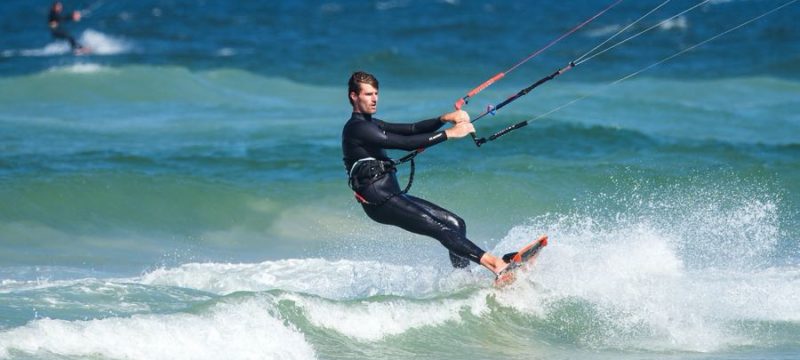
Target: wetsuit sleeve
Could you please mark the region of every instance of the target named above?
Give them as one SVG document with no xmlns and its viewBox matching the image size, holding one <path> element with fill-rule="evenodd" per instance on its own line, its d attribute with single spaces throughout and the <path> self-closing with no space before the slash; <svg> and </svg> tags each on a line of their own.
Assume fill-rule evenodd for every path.
<svg viewBox="0 0 800 360">
<path fill-rule="evenodd" d="M 375 119 L 379 126 L 387 132 L 403 135 L 411 135 L 428 133 L 433 132 L 440 128 L 445 124 L 438 118 L 433 118 L 431 119 L 423 120 L 415 123 L 405 124 L 389 123 Z"/>
<path fill-rule="evenodd" d="M 70 13 L 59 14 L 51 12 L 48 16 L 48 23 L 51 22 L 68 22 L 73 21 L 72 15 L 71 11 Z"/>
<path fill-rule="evenodd" d="M 386 149 L 415 150 L 421 148 L 426 148 L 438 144 L 448 139 L 444 131 L 422 133 L 420 134 L 404 135 L 397 133 L 385 131 L 377 126 L 367 123 L 365 123 L 356 129 L 356 135 L 364 144 L 378 147 Z"/>
</svg>

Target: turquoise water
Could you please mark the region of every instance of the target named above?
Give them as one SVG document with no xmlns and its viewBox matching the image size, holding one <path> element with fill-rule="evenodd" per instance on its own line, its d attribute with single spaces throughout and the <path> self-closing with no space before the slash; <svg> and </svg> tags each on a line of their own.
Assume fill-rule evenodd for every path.
<svg viewBox="0 0 800 360">
<path fill-rule="evenodd" d="M 74 58 L 44 34 L 27 31 L 11 35 L 0 59 L 0 359 L 391 359 L 580 358 L 603 359 L 793 359 L 800 353 L 800 139 L 798 59 L 796 5 L 632 79 L 610 87 L 608 83 L 778 5 L 781 1 L 716 1 L 628 46 L 569 72 L 475 125 L 482 136 L 519 121 L 537 118 L 529 126 L 477 149 L 469 140 L 445 142 L 419 155 L 413 193 L 449 208 L 467 220 L 470 239 L 497 254 L 511 251 L 546 232 L 551 240 L 534 267 L 509 289 L 495 290 L 486 270 L 452 271 L 445 250 L 435 241 L 371 222 L 351 196 L 341 163 L 340 132 L 350 113 L 344 83 L 350 71 L 363 66 L 381 78 L 380 118 L 392 121 L 412 121 L 448 111 L 458 96 L 518 59 L 498 51 L 482 51 L 491 44 L 521 57 L 605 5 L 597 2 L 544 6 L 546 21 L 526 3 L 489 4 L 469 2 L 378 2 L 365 9 L 348 2 L 325 4 L 198 4 L 192 18 L 179 16 L 183 2 L 106 3 L 71 29 L 102 52 Z M 475 97 L 467 109 L 473 117 L 592 46 L 658 3 L 625 4 L 571 39 Z M 343 17 L 346 12 L 369 14 L 378 20 L 398 19 L 363 39 Z M 513 36 L 530 16 L 542 21 L 529 43 Z M 460 42 L 469 34 L 473 42 L 453 54 L 471 54 L 459 63 L 437 50 Z M 20 16 L 7 26 L 25 27 L 25 3 L 17 0 L 0 6 Z M 352 45 L 333 46 L 332 39 L 367 42 L 373 54 Z M 659 18 L 674 14 L 690 3 L 672 4 Z M 200 21 L 199 37 L 180 37 Z M 484 20 L 486 12 L 507 18 L 503 23 Z M 304 15 L 321 23 L 301 23 Z"/>
</svg>

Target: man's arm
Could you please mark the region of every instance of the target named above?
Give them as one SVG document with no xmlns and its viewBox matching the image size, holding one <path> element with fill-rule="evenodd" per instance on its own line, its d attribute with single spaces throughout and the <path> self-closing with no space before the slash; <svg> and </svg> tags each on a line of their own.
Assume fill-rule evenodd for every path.
<svg viewBox="0 0 800 360">
<path fill-rule="evenodd" d="M 433 118 L 411 123 L 390 123 L 382 121 L 379 122 L 379 126 L 385 131 L 391 133 L 402 135 L 413 135 L 434 132 L 440 128 L 445 124 L 438 118 Z"/>
<path fill-rule="evenodd" d="M 386 128 L 380 128 L 374 124 L 364 123 L 356 129 L 356 135 L 364 144 L 385 149 L 397 149 L 409 151 L 432 146 L 447 140 L 447 136 L 444 131 L 405 135 L 401 133 L 386 131 Z M 413 124 L 391 124 L 395 126 L 409 126 Z"/>
<path fill-rule="evenodd" d="M 475 131 L 470 121 L 457 123 L 444 131 L 431 132 L 423 134 L 403 135 L 383 131 L 372 124 L 365 123 L 357 129 L 357 135 L 365 144 L 385 149 L 397 149 L 410 151 L 422 148 L 427 148 L 445 141 L 451 138 L 461 138 Z"/>
<path fill-rule="evenodd" d="M 467 113 L 461 110 L 447 113 L 435 118 L 423 120 L 415 123 L 407 124 L 394 124 L 381 121 L 380 125 L 385 131 L 403 135 L 408 135 L 421 134 L 433 132 L 439 129 L 447 122 L 456 123 L 465 121 L 469 121 L 469 117 Z"/>
</svg>

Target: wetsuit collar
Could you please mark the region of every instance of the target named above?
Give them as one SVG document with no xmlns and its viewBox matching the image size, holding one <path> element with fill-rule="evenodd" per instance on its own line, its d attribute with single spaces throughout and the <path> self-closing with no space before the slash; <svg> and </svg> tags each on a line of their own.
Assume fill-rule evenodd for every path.
<svg viewBox="0 0 800 360">
<path fill-rule="evenodd" d="M 352 118 L 358 119 L 360 120 L 371 121 L 372 119 L 372 115 L 370 114 L 361 113 L 357 112 L 353 112 L 352 114 Z"/>
</svg>

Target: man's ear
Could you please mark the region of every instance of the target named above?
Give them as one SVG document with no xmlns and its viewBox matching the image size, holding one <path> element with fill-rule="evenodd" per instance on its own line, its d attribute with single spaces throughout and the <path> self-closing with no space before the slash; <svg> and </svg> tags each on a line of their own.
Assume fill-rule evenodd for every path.
<svg viewBox="0 0 800 360">
<path fill-rule="evenodd" d="M 351 103 L 355 103 L 357 99 L 358 96 L 356 92 L 352 91 L 349 92 L 349 97 L 351 101 Z"/>
</svg>

